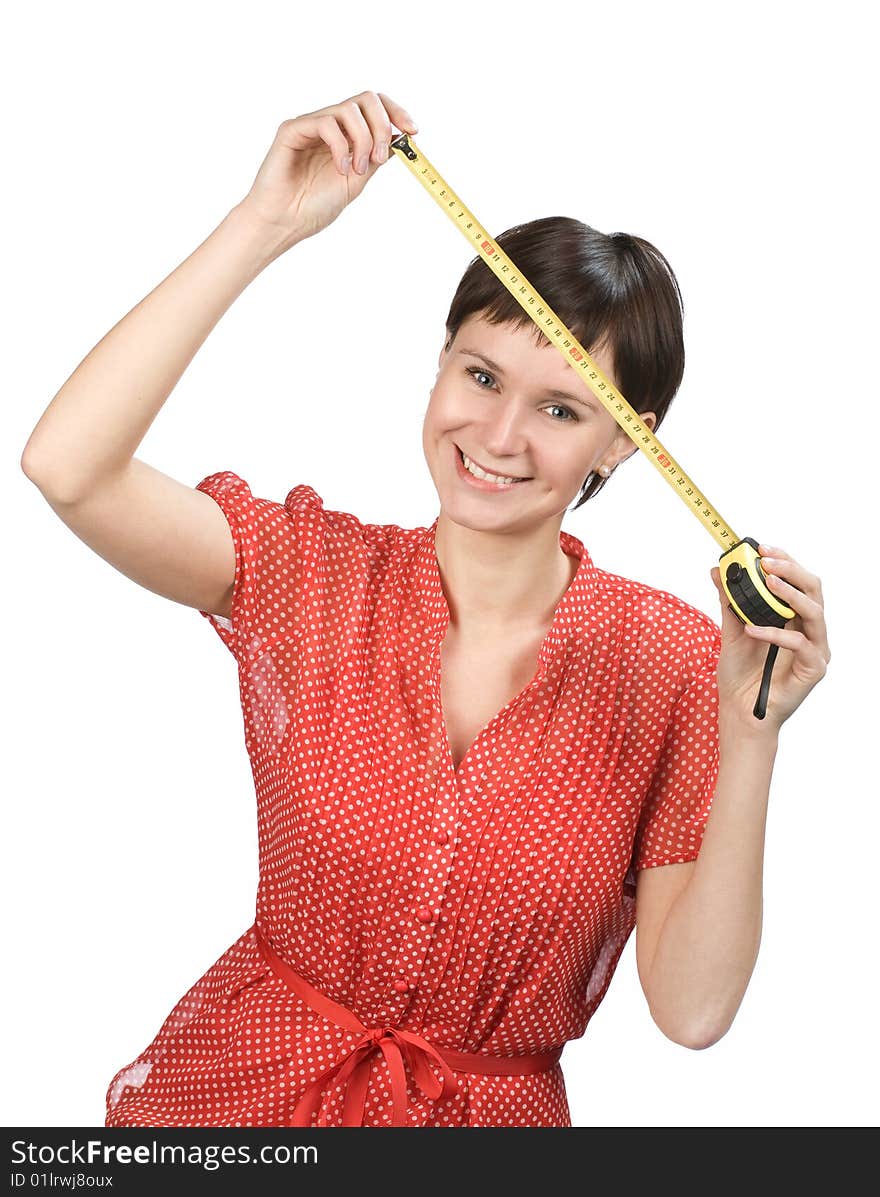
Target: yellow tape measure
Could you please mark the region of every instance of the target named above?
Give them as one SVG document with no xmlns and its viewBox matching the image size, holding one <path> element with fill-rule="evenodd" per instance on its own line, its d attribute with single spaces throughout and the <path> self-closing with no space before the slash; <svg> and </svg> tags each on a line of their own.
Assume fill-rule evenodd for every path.
<svg viewBox="0 0 880 1197">
<path fill-rule="evenodd" d="M 547 338 L 688 507 L 724 551 L 719 558 L 721 580 L 732 610 L 743 624 L 781 627 L 797 614 L 768 589 L 760 561 L 757 541 L 751 537 L 739 538 L 621 394 L 590 357 L 586 350 L 478 221 L 407 133 L 391 141 L 390 147 L 442 209 L 472 246 L 476 245 L 483 260 Z M 755 717 L 764 719 L 772 669 L 779 647 L 770 644 L 754 712 Z"/>
</svg>

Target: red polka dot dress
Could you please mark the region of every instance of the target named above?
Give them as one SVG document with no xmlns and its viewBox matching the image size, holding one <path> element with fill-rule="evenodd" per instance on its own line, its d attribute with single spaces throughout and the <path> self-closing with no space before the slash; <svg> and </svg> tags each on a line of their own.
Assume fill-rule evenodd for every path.
<svg viewBox="0 0 880 1197">
<path fill-rule="evenodd" d="M 718 774 L 718 624 L 674 595 L 596 568 L 581 540 L 561 529 L 560 546 L 580 562 L 544 640 L 532 681 L 485 726 L 455 769 L 441 713 L 440 648 L 450 618 L 430 529 L 365 524 L 346 512 L 327 510 L 311 485 L 297 484 L 282 503 L 255 497 L 240 476 L 223 470 L 197 484 L 222 508 L 234 536 L 236 568 L 230 620 L 202 611 L 236 660 L 246 743 L 255 783 L 259 853 L 255 921 L 176 1003 L 150 1044 L 109 1081 L 105 1126 L 313 1126 L 536 1127 L 572 1125 L 559 1056 L 566 1041 L 580 1037 L 602 1000 L 635 921 L 635 871 L 697 858 Z"/>
</svg>

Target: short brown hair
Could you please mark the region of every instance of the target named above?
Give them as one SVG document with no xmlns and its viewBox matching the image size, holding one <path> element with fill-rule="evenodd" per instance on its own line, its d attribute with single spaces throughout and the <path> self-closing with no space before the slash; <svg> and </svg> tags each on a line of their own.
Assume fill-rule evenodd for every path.
<svg viewBox="0 0 880 1197">
<path fill-rule="evenodd" d="M 589 353 L 610 346 L 615 379 L 624 398 L 636 412 L 655 411 L 659 427 L 681 383 L 684 371 L 683 302 L 677 279 L 664 255 L 645 239 L 622 232 L 605 234 L 573 218 L 559 216 L 543 218 L 512 227 L 494 239 Z M 446 322 L 447 344 L 451 344 L 465 320 L 478 315 L 492 323 L 532 329 L 537 343 L 551 342 L 489 268 L 480 255 L 468 265 L 452 300 Z M 607 479 L 592 471 L 583 484 L 573 511 L 597 494 Z"/>
</svg>

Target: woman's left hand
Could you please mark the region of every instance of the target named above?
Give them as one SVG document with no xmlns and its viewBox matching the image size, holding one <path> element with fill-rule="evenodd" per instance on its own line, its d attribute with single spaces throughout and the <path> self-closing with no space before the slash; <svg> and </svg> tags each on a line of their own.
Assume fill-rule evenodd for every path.
<svg viewBox="0 0 880 1197">
<path fill-rule="evenodd" d="M 798 614 L 782 628 L 741 623 L 730 607 L 728 597 L 721 584 L 719 566 L 710 570 L 722 607 L 722 643 L 717 672 L 720 714 L 757 725 L 753 710 L 757 697 L 769 644 L 780 646 L 771 675 L 765 720 L 760 721 L 762 728 L 776 732 L 825 674 L 830 659 L 820 579 L 806 570 L 782 549 L 759 546 L 761 566 L 767 578 L 768 589 Z"/>
</svg>

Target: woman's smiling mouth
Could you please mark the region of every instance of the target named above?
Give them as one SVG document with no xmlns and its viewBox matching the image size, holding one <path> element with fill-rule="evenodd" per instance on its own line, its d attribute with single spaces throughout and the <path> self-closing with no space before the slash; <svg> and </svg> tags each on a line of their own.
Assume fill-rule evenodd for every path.
<svg viewBox="0 0 880 1197">
<path fill-rule="evenodd" d="M 480 476 L 490 472 L 484 470 L 468 457 L 466 466 L 464 453 L 456 444 L 457 473 L 467 482 L 478 489 L 487 490 L 496 492 L 513 489 L 511 486 L 532 480 L 528 478 L 512 478 L 511 476 L 491 474 L 488 478 Z M 480 473 L 472 473 L 473 469 Z"/>
</svg>

